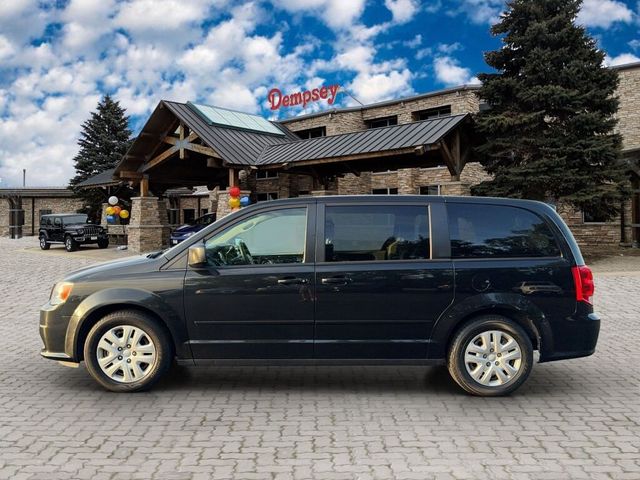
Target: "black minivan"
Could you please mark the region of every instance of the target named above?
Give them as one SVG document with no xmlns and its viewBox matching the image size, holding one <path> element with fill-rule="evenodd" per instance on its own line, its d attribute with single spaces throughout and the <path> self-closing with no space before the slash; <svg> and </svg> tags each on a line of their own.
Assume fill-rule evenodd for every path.
<svg viewBox="0 0 640 480">
<path fill-rule="evenodd" d="M 72 365 L 84 360 L 91 375 L 106 389 L 122 392 L 149 388 L 167 371 L 175 358 L 185 364 L 388 365 L 447 365 L 453 379 L 470 394 L 489 396 L 509 394 L 523 384 L 531 372 L 536 350 L 541 362 L 586 356 L 594 352 L 601 322 L 592 307 L 593 278 L 568 228 L 551 206 L 533 201 L 463 197 L 395 196 L 337 196 L 316 198 L 297 198 L 260 203 L 226 216 L 171 249 L 86 268 L 69 275 L 54 286 L 49 302 L 41 308 L 40 333 L 45 346 L 42 356 Z"/>
</svg>

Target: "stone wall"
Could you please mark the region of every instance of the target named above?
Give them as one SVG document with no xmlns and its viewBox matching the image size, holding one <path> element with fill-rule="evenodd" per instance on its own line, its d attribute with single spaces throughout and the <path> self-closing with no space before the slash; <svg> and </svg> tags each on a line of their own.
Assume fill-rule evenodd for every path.
<svg viewBox="0 0 640 480">
<path fill-rule="evenodd" d="M 415 121 L 414 114 L 423 110 L 450 105 L 452 114 L 469 113 L 476 113 L 479 109 L 479 101 L 475 93 L 475 89 L 470 90 L 463 89 L 455 91 L 447 91 L 446 93 L 424 96 L 414 99 L 410 99 L 377 106 L 366 107 L 353 111 L 330 111 L 320 115 L 299 119 L 293 118 L 283 122 L 289 129 L 295 132 L 312 128 L 325 127 L 327 136 L 358 131 L 366 130 L 368 120 L 396 115 L 398 116 L 398 124 L 406 124 Z"/>
<path fill-rule="evenodd" d="M 619 74 L 620 82 L 618 90 L 618 95 L 620 102 L 618 114 L 619 123 L 618 130 L 623 136 L 623 149 L 629 149 L 640 148 L 640 66 L 636 65 L 632 67 L 623 67 L 619 68 Z"/>
</svg>

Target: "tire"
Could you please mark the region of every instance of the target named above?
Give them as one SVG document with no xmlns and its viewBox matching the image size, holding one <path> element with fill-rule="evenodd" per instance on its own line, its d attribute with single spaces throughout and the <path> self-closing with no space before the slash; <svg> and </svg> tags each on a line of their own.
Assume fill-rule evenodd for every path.
<svg viewBox="0 0 640 480">
<path fill-rule="evenodd" d="M 174 357 L 168 331 L 149 315 L 133 310 L 124 310 L 111 313 L 101 319 L 91 328 L 84 345 L 84 358 L 87 369 L 93 378 L 105 389 L 115 392 L 133 392 L 150 389 L 168 370 Z M 124 341 L 127 334 L 130 343 Z"/>
<path fill-rule="evenodd" d="M 468 393 L 478 396 L 502 396 L 510 394 L 520 387 L 530 375 L 533 365 L 533 347 L 529 336 L 521 326 L 508 318 L 496 315 L 485 315 L 477 318 L 463 326 L 454 336 L 450 344 L 447 360 L 448 370 L 454 381 Z"/>
<path fill-rule="evenodd" d="M 104 249 L 108 248 L 109 244 L 109 240 L 107 239 L 105 240 L 99 240 L 97 244 L 100 249 Z"/>
<path fill-rule="evenodd" d="M 42 250 L 49 250 L 51 245 L 49 244 L 51 243 L 47 242 L 45 235 L 41 234 L 39 237 L 39 241 L 40 247 Z"/>
<path fill-rule="evenodd" d="M 78 244 L 71 236 L 67 235 L 65 238 L 65 248 L 67 252 L 72 252 L 77 250 L 78 248 Z"/>
</svg>

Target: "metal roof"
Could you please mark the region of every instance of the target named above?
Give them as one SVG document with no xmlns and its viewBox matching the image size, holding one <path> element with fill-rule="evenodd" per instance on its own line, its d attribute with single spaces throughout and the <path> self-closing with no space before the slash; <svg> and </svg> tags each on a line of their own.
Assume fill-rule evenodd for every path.
<svg viewBox="0 0 640 480">
<path fill-rule="evenodd" d="M 119 182 L 119 180 L 114 180 L 115 167 L 110 169 L 109 169 L 92 176 L 77 184 L 77 187 L 84 188 L 91 188 L 95 187 L 117 185 Z"/>
<path fill-rule="evenodd" d="M 270 145 L 294 141 L 300 138 L 276 122 L 271 123 L 285 134 L 282 136 L 217 125 L 210 125 L 205 119 L 186 104 L 167 101 L 163 101 L 170 111 L 186 124 L 201 138 L 204 143 L 215 150 L 228 164 L 245 166 L 254 165 L 256 160 L 264 149 Z"/>
<path fill-rule="evenodd" d="M 74 197 L 75 195 L 73 191 L 65 187 L 28 187 L 26 188 L 8 188 L 0 189 L 0 197 L 14 196 L 50 198 L 57 197 Z"/>
<path fill-rule="evenodd" d="M 272 145 L 267 147 L 257 160 L 256 165 L 272 165 L 350 156 L 387 151 L 392 151 L 431 145 L 435 144 L 471 115 L 468 114 L 443 117 L 406 124 L 373 129 L 364 131 L 331 136 L 321 137 L 278 145 Z"/>
</svg>

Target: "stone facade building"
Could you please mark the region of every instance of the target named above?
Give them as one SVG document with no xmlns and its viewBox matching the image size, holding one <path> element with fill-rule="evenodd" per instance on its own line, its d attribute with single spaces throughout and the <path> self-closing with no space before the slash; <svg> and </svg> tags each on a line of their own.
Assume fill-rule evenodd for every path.
<svg viewBox="0 0 640 480">
<path fill-rule="evenodd" d="M 188 222 L 206 213 L 216 212 L 219 218 L 228 213 L 228 187 L 236 185 L 255 202 L 306 195 L 377 194 L 469 195 L 472 186 L 488 178 L 487 172 L 473 158 L 472 115 L 484 108 L 477 95 L 478 86 L 463 86 L 415 96 L 363 106 L 327 110 L 271 123 L 253 115 L 251 121 L 266 124 L 254 130 L 213 121 L 207 115 L 225 115 L 225 109 L 161 101 L 126 156 L 114 171 L 111 184 L 126 183 L 140 188 L 140 196 L 133 199 L 129 229 L 129 247 L 139 252 L 156 248 L 166 241 L 170 226 Z M 623 205 L 623 214 L 613 221 L 606 221 L 561 205 L 557 206 L 581 245 L 589 247 L 606 245 L 631 244 L 640 239 L 640 63 L 616 67 L 620 73 L 618 128 L 624 139 L 624 158 L 628 164 L 633 197 Z M 378 144 L 374 152 L 330 153 L 336 144 Z M 415 136 L 414 125 L 433 126 L 434 134 L 416 144 L 406 142 Z M 380 145 L 392 132 L 403 145 L 388 148 Z M 53 211 L 68 210 L 79 206 L 68 196 Z M 0 199 L 0 234 L 6 223 Z M 374 142 L 369 132 L 379 133 Z"/>
</svg>

